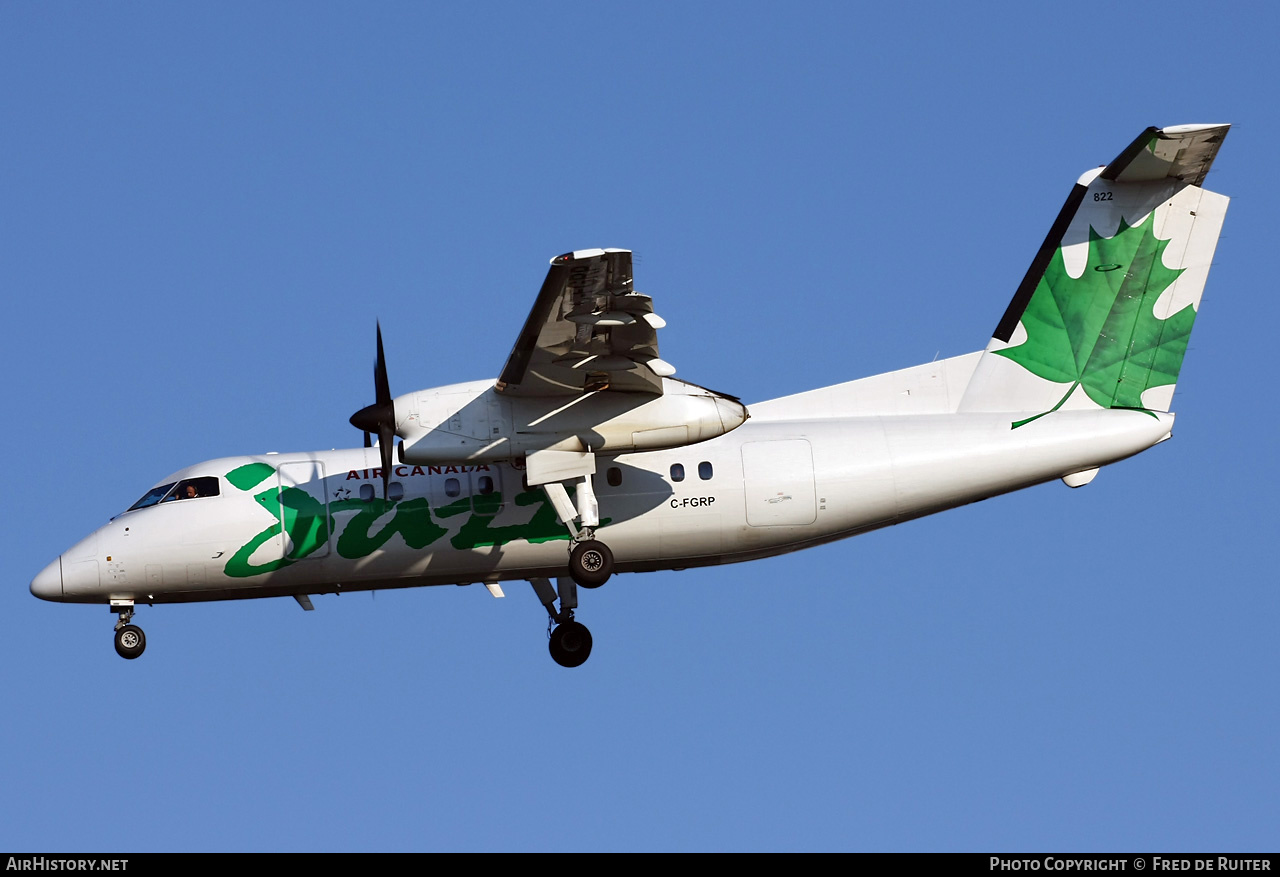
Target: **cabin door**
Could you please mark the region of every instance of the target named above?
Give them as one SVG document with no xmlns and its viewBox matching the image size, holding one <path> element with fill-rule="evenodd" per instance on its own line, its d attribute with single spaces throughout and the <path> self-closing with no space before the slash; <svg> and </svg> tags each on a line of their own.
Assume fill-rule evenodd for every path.
<svg viewBox="0 0 1280 877">
<path fill-rule="evenodd" d="M 324 557 L 329 553 L 330 521 L 324 465 L 318 461 L 283 462 L 278 469 L 280 488 L 279 511 L 283 533 L 283 556 L 290 560 Z"/>
</svg>

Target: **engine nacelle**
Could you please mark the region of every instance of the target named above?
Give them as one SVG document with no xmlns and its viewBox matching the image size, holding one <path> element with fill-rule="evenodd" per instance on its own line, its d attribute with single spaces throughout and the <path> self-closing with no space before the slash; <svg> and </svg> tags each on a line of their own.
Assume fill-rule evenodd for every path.
<svg viewBox="0 0 1280 877">
<path fill-rule="evenodd" d="M 492 381 L 457 384 L 396 397 L 397 435 L 401 437 L 400 460 L 409 464 L 517 461 L 530 452 L 549 449 L 587 451 L 610 454 L 679 447 L 723 435 L 742 424 L 749 415 L 744 405 L 736 399 L 672 378 L 663 378 L 663 396 L 608 391 L 561 397 L 509 397 L 497 392 Z"/>
</svg>

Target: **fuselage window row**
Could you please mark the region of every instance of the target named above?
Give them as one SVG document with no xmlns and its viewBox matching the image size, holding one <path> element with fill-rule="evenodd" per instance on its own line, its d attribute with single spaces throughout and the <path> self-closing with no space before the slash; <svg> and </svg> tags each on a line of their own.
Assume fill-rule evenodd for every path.
<svg viewBox="0 0 1280 877">
<path fill-rule="evenodd" d="M 707 461 L 703 461 L 698 464 L 698 475 L 701 480 L 711 480 L 714 474 L 712 462 Z M 673 482 L 682 482 L 685 478 L 685 469 L 682 463 L 671 464 L 670 471 L 670 477 Z"/>
</svg>

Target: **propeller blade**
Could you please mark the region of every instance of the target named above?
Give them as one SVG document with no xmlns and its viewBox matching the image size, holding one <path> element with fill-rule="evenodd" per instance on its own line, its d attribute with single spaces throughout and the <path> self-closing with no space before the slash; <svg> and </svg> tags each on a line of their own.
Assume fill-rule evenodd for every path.
<svg viewBox="0 0 1280 877">
<path fill-rule="evenodd" d="M 385 424 L 379 433 L 379 447 L 381 455 L 383 491 L 384 502 L 388 499 L 389 483 L 392 471 L 394 441 L 395 439 L 394 427 L 390 424 Z"/>
<path fill-rule="evenodd" d="M 387 499 L 392 468 L 394 446 L 396 435 L 396 417 L 394 401 L 390 392 L 380 325 L 378 321 L 376 332 L 376 356 L 374 372 L 375 390 L 375 402 L 361 409 L 350 417 L 350 423 L 364 432 L 364 448 L 372 446 L 372 435 L 377 434 L 382 466 L 383 498 Z"/>
<path fill-rule="evenodd" d="M 391 398 L 383 348 L 383 344 L 380 327 L 380 322 L 377 322 L 377 354 L 375 368 L 375 397 L 376 403 L 381 404 L 390 402 Z"/>
</svg>

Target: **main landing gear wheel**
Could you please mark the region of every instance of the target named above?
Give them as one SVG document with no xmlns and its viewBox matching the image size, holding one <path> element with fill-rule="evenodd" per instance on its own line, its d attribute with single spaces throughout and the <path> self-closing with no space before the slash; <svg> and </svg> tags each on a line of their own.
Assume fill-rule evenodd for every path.
<svg viewBox="0 0 1280 877">
<path fill-rule="evenodd" d="M 569 621 L 557 626 L 550 635 L 549 650 L 552 657 L 559 665 L 566 667 L 577 667 L 584 663 L 590 655 L 592 644 L 592 637 L 587 627 L 577 621 Z"/>
<path fill-rule="evenodd" d="M 120 656 L 126 659 L 136 659 L 144 652 L 146 644 L 145 635 L 141 628 L 128 623 L 115 632 L 115 649 Z"/>
<path fill-rule="evenodd" d="M 602 542 L 595 540 L 586 540 L 576 544 L 571 552 L 569 566 L 570 575 L 579 586 L 590 589 L 599 587 L 607 582 L 612 573 L 614 560 L 611 550 Z"/>
</svg>

